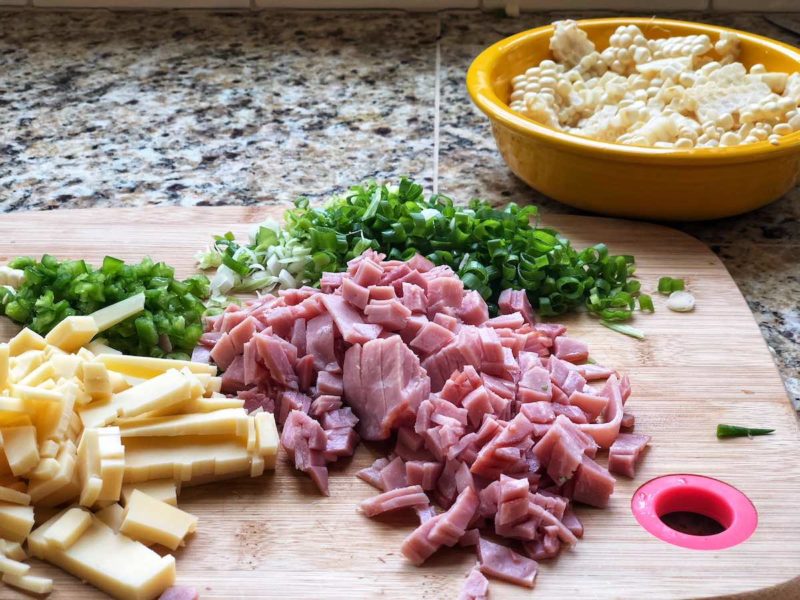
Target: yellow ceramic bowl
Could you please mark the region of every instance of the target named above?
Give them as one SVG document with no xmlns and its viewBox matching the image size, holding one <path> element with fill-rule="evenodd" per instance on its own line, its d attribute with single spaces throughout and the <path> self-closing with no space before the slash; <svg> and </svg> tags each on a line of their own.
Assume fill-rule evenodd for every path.
<svg viewBox="0 0 800 600">
<path fill-rule="evenodd" d="M 800 131 L 783 137 L 777 147 L 766 141 L 737 147 L 679 150 L 638 147 L 602 142 L 553 130 L 511 111 L 508 106 L 512 78 L 551 56 L 548 48 L 554 27 L 546 26 L 520 33 L 494 44 L 476 58 L 468 71 L 467 86 L 474 103 L 489 117 L 499 150 L 513 172 L 534 188 L 555 199 L 579 208 L 607 215 L 665 220 L 701 220 L 736 215 L 762 206 L 778 198 L 795 186 L 800 170 Z M 578 23 L 600 50 L 606 48 L 609 37 L 619 25 L 635 24 L 650 38 L 706 33 L 715 42 L 726 28 L 667 19 L 610 18 L 583 20 Z M 742 40 L 740 61 L 747 66 L 761 62 L 769 71 L 800 72 L 800 50 L 774 40 L 737 30 Z"/>
</svg>

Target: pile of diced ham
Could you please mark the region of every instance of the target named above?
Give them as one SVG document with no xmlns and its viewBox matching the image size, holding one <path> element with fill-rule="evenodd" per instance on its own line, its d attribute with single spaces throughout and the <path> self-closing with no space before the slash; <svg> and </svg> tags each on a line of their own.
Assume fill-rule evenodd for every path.
<svg viewBox="0 0 800 600">
<path fill-rule="evenodd" d="M 500 316 L 489 318 L 488 307 L 478 292 L 465 290 L 462 282 L 447 266 L 435 266 L 419 254 L 408 261 L 385 260 L 385 256 L 369 250 L 349 263 L 347 273 L 325 273 L 319 289 L 301 288 L 259 298 L 209 319 L 194 360 L 213 360 L 223 371 L 223 391 L 244 398 L 247 408 L 273 411 L 282 427 L 281 444 L 297 468 L 309 474 L 324 495 L 328 493 L 328 464 L 353 453 L 358 440 L 394 440 L 394 451 L 357 475 L 382 492 L 360 505 L 366 517 L 403 509 L 416 511 L 421 524 L 404 540 L 401 550 L 410 561 L 419 565 L 443 546 L 475 546 L 479 564 L 466 579 L 462 599 L 484 599 L 489 591 L 485 575 L 532 587 L 540 560 L 551 558 L 582 536 L 583 526 L 572 509 L 572 501 L 603 508 L 614 490 L 614 477 L 594 460 L 599 450 L 609 449 L 609 470 L 630 477 L 649 437 L 620 431 L 633 428 L 633 415 L 623 412 L 630 390 L 628 378 L 591 362 L 586 344 L 565 336 L 565 326 L 538 323 L 524 291 L 506 290 L 499 299 Z"/>
</svg>

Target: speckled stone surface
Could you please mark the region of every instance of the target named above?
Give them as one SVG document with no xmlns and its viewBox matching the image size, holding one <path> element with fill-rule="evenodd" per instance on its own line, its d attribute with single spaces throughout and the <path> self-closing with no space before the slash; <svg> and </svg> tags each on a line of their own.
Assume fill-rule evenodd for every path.
<svg viewBox="0 0 800 600">
<path fill-rule="evenodd" d="M 460 200 L 478 196 L 497 202 L 535 202 L 546 212 L 577 212 L 533 191 L 509 172 L 496 150 L 486 119 L 472 107 L 463 85 L 470 60 L 485 47 L 507 35 L 563 17 L 597 16 L 611 13 L 528 14 L 518 19 L 468 12 L 411 15 L 394 13 L 303 13 L 105 12 L 20 12 L 9 10 L 0 12 L 0 211 L 106 206 L 285 203 L 302 194 L 317 200 L 365 178 L 387 179 L 407 174 Z M 705 223 L 676 225 L 709 244 L 725 262 L 751 306 L 796 404 L 800 407 L 800 195 L 800 188 L 773 204 L 746 216 Z M 774 24 L 774 15 L 680 13 L 676 17 L 725 24 L 800 45 L 800 36 Z"/>
</svg>

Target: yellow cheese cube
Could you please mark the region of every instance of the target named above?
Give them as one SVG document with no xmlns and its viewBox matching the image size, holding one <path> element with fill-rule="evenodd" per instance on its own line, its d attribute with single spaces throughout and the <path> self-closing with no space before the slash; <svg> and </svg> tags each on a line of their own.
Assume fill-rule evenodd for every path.
<svg viewBox="0 0 800 600">
<path fill-rule="evenodd" d="M 56 456 L 58 452 L 60 447 L 57 441 L 51 440 L 47 440 L 39 445 L 39 452 L 40 458 L 51 458 Z"/>
<path fill-rule="evenodd" d="M 257 445 L 256 452 L 265 459 L 265 468 L 274 469 L 279 442 L 279 437 L 273 413 L 263 412 L 254 416 L 257 436 Z"/>
<path fill-rule="evenodd" d="M 95 517 L 100 520 L 116 532 L 118 532 L 124 517 L 124 509 L 119 503 L 113 503 L 94 513 Z"/>
<path fill-rule="evenodd" d="M 49 496 L 63 488 L 69 486 L 77 472 L 75 468 L 77 450 L 74 444 L 68 441 L 63 444 L 56 459 L 58 466 L 58 470 L 53 476 L 46 479 L 39 479 L 31 480 L 28 491 L 34 504 L 38 504 Z M 48 461 L 53 459 L 44 459 Z"/>
<path fill-rule="evenodd" d="M 119 406 L 121 415 L 128 417 L 139 415 L 146 412 L 175 405 L 190 398 L 191 386 L 187 378 L 177 370 L 170 370 L 113 396 L 112 401 Z"/>
<path fill-rule="evenodd" d="M 123 485 L 121 495 L 124 502 L 127 505 L 134 490 L 138 490 L 146 494 L 151 497 L 176 507 L 177 505 L 177 486 L 174 480 L 170 479 L 162 479 Z"/>
<path fill-rule="evenodd" d="M 112 396 L 112 401 L 101 403 L 92 403 L 87 406 L 78 408 L 78 414 L 82 423 L 84 428 L 95 428 L 104 426 L 110 424 L 115 421 L 119 413 L 119 407 Z"/>
<path fill-rule="evenodd" d="M 131 495 L 125 507 L 123 522 L 119 532 L 140 541 L 157 543 L 174 550 L 181 544 L 186 536 L 196 530 L 198 520 L 197 517 L 159 500 L 147 495 L 139 490 L 134 490 Z"/>
<path fill-rule="evenodd" d="M 196 362 L 172 359 L 164 359 L 125 355 L 111 355 L 105 354 L 97 357 L 97 360 L 105 364 L 108 369 L 132 376 L 144 379 L 150 379 L 171 369 L 181 369 L 186 367 L 193 373 L 205 373 L 216 376 L 217 370 L 215 366 Z"/>
<path fill-rule="evenodd" d="M 45 338 L 27 328 L 24 328 L 8 342 L 10 356 L 15 357 L 20 355 L 30 350 L 44 350 L 47 345 Z"/>
<path fill-rule="evenodd" d="M 0 343 L 0 390 L 4 389 L 7 386 L 10 372 L 9 361 L 10 358 L 9 347 L 7 343 Z"/>
<path fill-rule="evenodd" d="M 27 386 L 37 386 L 47 380 L 56 376 L 56 374 L 52 364 L 48 361 L 43 363 L 25 376 L 25 377 L 18 381 L 19 384 Z"/>
<path fill-rule="evenodd" d="M 25 475 L 31 479 L 48 480 L 54 477 L 59 470 L 60 466 L 59 462 L 55 458 L 50 457 L 41 459 L 35 468 Z"/>
<path fill-rule="evenodd" d="M 140 383 L 142 381 L 137 381 L 134 383 L 129 382 L 127 378 L 123 375 L 117 372 L 113 371 L 107 371 L 112 389 L 112 393 L 118 393 L 123 391 L 131 387 L 136 383 Z"/>
<path fill-rule="evenodd" d="M 12 559 L 0 554 L 0 573 L 21 576 L 27 574 L 30 570 L 30 565 Z"/>
<path fill-rule="evenodd" d="M 99 331 L 94 319 L 90 316 L 69 316 L 56 325 L 45 337 L 45 341 L 67 352 L 76 352 L 83 346 L 89 342 Z"/>
<path fill-rule="evenodd" d="M 136 315 L 144 310 L 145 304 L 145 294 L 142 292 L 109 306 L 94 312 L 90 316 L 95 323 L 96 328 L 100 331 L 104 331 L 132 316 Z"/>
<path fill-rule="evenodd" d="M 109 376 L 109 372 L 104 364 L 95 362 L 86 362 L 82 364 L 82 378 L 84 389 L 91 397 L 93 401 L 107 401 L 111 399 L 112 395 L 112 385 Z"/>
<path fill-rule="evenodd" d="M 4 502 L 22 505 L 30 505 L 30 495 L 10 487 L 0 486 L 0 502 Z"/>
<path fill-rule="evenodd" d="M 36 430 L 32 425 L 23 427 L 10 427 L 0 429 L 0 435 L 3 441 L 3 451 L 13 474 L 17 476 L 27 473 L 39 463 L 38 445 L 36 437 Z"/>
<path fill-rule="evenodd" d="M 120 437 L 120 431 L 118 427 L 85 429 L 78 448 L 78 470 L 83 489 L 80 500 L 81 505 L 92 506 L 98 501 L 119 501 L 124 471 L 124 449 Z"/>
<path fill-rule="evenodd" d="M 72 379 L 79 372 L 81 364 L 85 361 L 78 356 L 71 354 L 63 354 L 53 356 L 49 359 L 49 363 L 51 364 L 56 376 L 64 379 Z"/>
<path fill-rule="evenodd" d="M 47 360 L 46 353 L 40 350 L 29 350 L 18 356 L 9 358 L 9 384 L 20 380 Z"/>
<path fill-rule="evenodd" d="M 0 538 L 0 555 L 4 555 L 10 558 L 19 561 L 27 560 L 27 555 L 19 542 L 13 542 Z"/>
<path fill-rule="evenodd" d="M 26 591 L 36 594 L 50 594 L 53 590 L 53 580 L 48 578 L 38 576 L 26 575 L 18 576 L 7 573 L 2 575 L 2 582 Z"/>
<path fill-rule="evenodd" d="M 72 546 L 90 526 L 92 521 L 92 514 L 79 508 L 70 508 L 61 514 L 43 534 L 45 542 L 60 549 L 65 550 Z"/>
<path fill-rule="evenodd" d="M 34 516 L 33 507 L 1 502 L 0 505 L 0 537 L 13 542 L 23 542 L 31 531 L 34 521 Z"/>
<path fill-rule="evenodd" d="M 175 581 L 175 559 L 169 555 L 162 557 L 148 548 L 124 535 L 120 535 L 94 516 L 89 527 L 66 551 L 47 543 L 44 534 L 56 520 L 58 515 L 35 530 L 28 539 L 29 548 L 34 556 L 51 562 L 77 577 L 90 583 L 120 600 L 149 600 L 157 597 Z"/>
<path fill-rule="evenodd" d="M 123 353 L 111 347 L 106 344 L 106 340 L 99 338 L 92 341 L 85 346 L 88 351 L 92 352 L 96 356 L 103 354 L 113 354 L 118 355 Z"/>
</svg>

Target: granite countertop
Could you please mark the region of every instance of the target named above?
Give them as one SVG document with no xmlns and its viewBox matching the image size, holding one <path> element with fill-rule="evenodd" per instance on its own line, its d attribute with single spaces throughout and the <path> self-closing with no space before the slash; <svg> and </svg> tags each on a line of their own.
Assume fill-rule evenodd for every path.
<svg viewBox="0 0 800 600">
<path fill-rule="evenodd" d="M 473 110 L 463 85 L 467 65 L 481 49 L 508 34 L 576 13 L 530 14 L 517 19 L 471 12 L 429 14 L 341 13 L 67 12 L 9 11 L 0 11 L 0 169 L 0 211 L 106 206 L 197 205 L 287 203 L 301 194 L 317 200 L 367 178 L 390 179 L 408 173 L 428 187 L 464 200 L 477 195 L 495 201 L 536 202 L 544 212 L 576 212 L 533 191 L 510 174 L 497 152 L 485 119 Z M 800 406 L 800 188 L 782 199 L 745 217 L 677 226 L 710 245 L 726 264 L 747 299 L 778 364 L 795 405 Z M 670 16 L 730 25 L 800 45 L 800 36 L 778 27 L 766 15 L 681 13 Z"/>
</svg>

